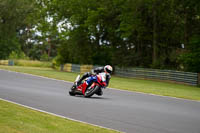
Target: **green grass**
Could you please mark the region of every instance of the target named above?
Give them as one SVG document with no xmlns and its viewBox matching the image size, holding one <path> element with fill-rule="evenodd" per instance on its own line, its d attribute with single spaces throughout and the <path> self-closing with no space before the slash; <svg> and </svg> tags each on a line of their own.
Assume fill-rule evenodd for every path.
<svg viewBox="0 0 200 133">
<path fill-rule="evenodd" d="M 78 122 L 58 117 L 44 113 L 36 111 L 10 103 L 0 100 L 0 133 L 115 133 L 116 131 L 106 129 Z"/>
<path fill-rule="evenodd" d="M 34 67 L 50 67 L 48 68 L 52 67 L 52 63 L 50 62 L 40 61 L 26 60 L 14 60 L 14 64 L 17 66 L 21 66 Z"/>
<path fill-rule="evenodd" d="M 110 87 L 132 91 L 148 93 L 153 94 L 164 96 L 167 96 L 181 98 L 193 100 L 200 100 L 200 88 L 198 87 L 186 85 L 173 83 L 169 83 L 165 82 L 148 80 L 143 80 L 127 78 L 113 77 Z"/>
<path fill-rule="evenodd" d="M 158 95 L 176 97 L 181 98 L 195 100 L 199 100 L 200 102 L 200 88 L 198 87 L 186 85 L 171 83 L 157 81 L 147 80 L 128 78 L 124 78 L 120 77 L 112 76 L 109 87 L 114 88 L 126 90 L 140 92 L 149 93 Z M 26 73 L 30 73 L 35 75 L 39 75 L 52 78 L 69 81 L 74 81 L 77 75 L 77 73 L 62 72 L 48 68 L 40 68 L 30 67 L 4 66 L 0 66 L 1 69 L 5 69 L 15 71 Z"/>
</svg>

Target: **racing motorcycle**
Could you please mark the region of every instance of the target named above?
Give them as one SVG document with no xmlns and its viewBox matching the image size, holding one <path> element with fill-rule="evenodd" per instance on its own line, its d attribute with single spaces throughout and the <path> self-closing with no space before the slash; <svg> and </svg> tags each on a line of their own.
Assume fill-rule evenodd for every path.
<svg viewBox="0 0 200 133">
<path fill-rule="evenodd" d="M 77 81 L 80 79 L 80 75 L 77 76 L 75 81 L 69 92 L 69 95 L 73 96 L 78 95 L 83 95 L 83 96 L 88 98 L 94 95 L 95 94 L 99 96 L 101 96 L 103 93 L 102 89 L 105 88 L 106 84 L 106 75 L 105 73 L 101 73 L 97 75 L 95 76 L 97 76 L 97 80 L 93 82 L 89 85 L 87 87 L 84 94 L 82 92 L 81 86 L 85 81 L 86 83 L 87 78 L 83 81 L 82 82 L 80 85 L 77 85 Z M 94 76 L 96 75 L 91 75 Z"/>
</svg>

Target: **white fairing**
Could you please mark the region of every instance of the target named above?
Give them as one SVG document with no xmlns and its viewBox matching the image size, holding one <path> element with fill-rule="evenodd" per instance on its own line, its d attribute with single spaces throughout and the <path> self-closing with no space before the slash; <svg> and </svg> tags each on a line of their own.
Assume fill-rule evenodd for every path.
<svg viewBox="0 0 200 133">
<path fill-rule="evenodd" d="M 106 73 L 102 72 L 104 73 L 99 73 L 100 77 L 101 75 L 102 82 L 105 82 L 106 80 Z"/>
<path fill-rule="evenodd" d="M 75 82 L 76 82 L 80 79 L 80 75 L 79 74 L 76 78 Z"/>
</svg>

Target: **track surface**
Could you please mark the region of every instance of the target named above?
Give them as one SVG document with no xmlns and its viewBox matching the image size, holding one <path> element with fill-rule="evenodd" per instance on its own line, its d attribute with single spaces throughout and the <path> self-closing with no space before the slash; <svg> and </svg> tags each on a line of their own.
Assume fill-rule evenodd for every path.
<svg viewBox="0 0 200 133">
<path fill-rule="evenodd" d="M 74 97 L 68 95 L 68 91 L 72 84 L 67 82 L 52 80 L 34 76 L 1 70 L 0 71 L 0 98 L 1 98 L 15 102 L 28 106 L 78 120 L 114 129 L 125 132 L 132 133 L 200 133 L 200 102 L 171 98 L 131 92 L 117 90 L 111 89 L 106 89 L 102 97 L 95 96 L 92 98 L 84 98 L 80 96 Z"/>
</svg>

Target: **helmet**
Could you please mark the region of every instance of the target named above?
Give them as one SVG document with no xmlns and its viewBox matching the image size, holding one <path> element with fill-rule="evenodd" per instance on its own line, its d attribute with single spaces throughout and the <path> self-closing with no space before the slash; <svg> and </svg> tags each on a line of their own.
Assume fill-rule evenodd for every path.
<svg viewBox="0 0 200 133">
<path fill-rule="evenodd" d="M 104 71 L 111 74 L 113 70 L 113 69 L 110 65 L 106 65 L 104 68 Z"/>
</svg>

